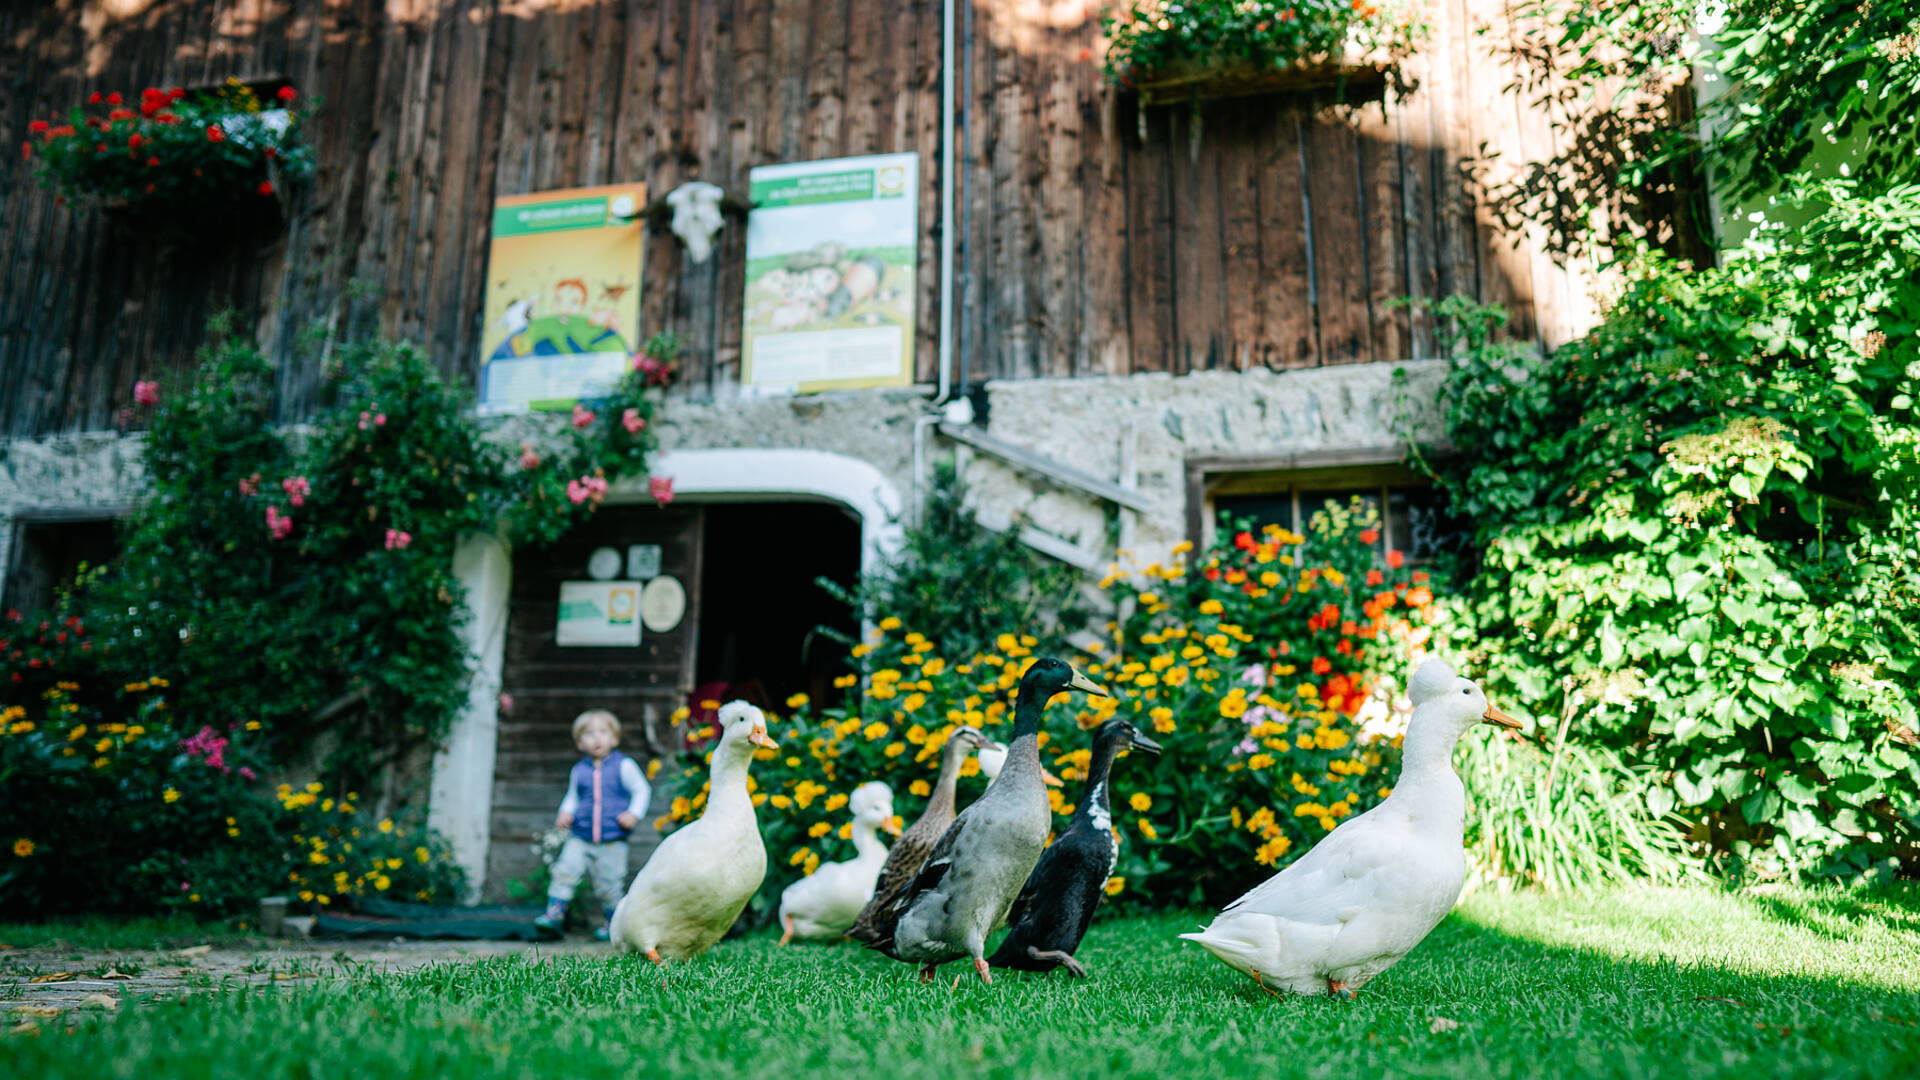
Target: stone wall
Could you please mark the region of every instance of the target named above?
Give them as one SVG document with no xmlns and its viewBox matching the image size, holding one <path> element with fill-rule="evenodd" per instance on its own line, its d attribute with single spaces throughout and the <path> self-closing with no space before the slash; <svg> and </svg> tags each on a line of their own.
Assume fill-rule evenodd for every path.
<svg viewBox="0 0 1920 1080">
<path fill-rule="evenodd" d="M 1426 441 L 1439 437 L 1437 397 L 1444 363 L 1360 364 L 1277 373 L 1266 370 L 989 382 L 984 417 L 989 434 L 1104 479 L 1118 478 L 1123 430 L 1130 424 L 1136 436 L 1137 488 L 1152 507 L 1136 521 L 1136 544 L 1145 554 L 1163 550 L 1186 534 L 1185 462 L 1192 457 L 1376 449 L 1389 452 L 1410 431 Z M 921 390 L 897 390 L 694 402 L 675 398 L 663 411 L 659 433 L 665 451 L 727 448 L 818 450 L 866 462 L 886 477 L 911 505 L 918 487 L 914 473 L 914 435 L 927 398 Z M 0 566 L 10 566 L 15 525 L 22 512 L 125 507 L 145 495 L 140 435 L 90 434 L 0 443 Z M 967 452 L 967 476 L 984 518 L 1004 522 L 1022 514 L 1036 527 L 1104 560 L 1111 507 L 1093 496 L 1017 469 L 984 454 Z M 490 421 L 491 435 L 507 446 L 544 441 L 548 421 L 514 417 Z M 953 452 L 953 444 L 927 430 L 927 460 Z"/>
</svg>

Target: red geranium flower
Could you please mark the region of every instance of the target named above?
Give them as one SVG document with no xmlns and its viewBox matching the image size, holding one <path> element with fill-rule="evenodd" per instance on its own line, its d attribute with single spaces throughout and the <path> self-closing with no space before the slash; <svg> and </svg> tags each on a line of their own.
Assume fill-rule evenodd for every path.
<svg viewBox="0 0 1920 1080">
<path fill-rule="evenodd" d="M 210 142 L 217 143 L 224 141 L 227 137 L 226 133 L 217 125 L 210 125 L 206 130 L 207 137 Z"/>
<path fill-rule="evenodd" d="M 185 93 L 184 89 L 176 87 L 172 89 L 168 92 L 168 97 L 170 101 L 177 101 L 184 97 Z"/>
<path fill-rule="evenodd" d="M 118 106 L 122 104 L 122 97 L 117 91 L 108 95 L 106 100 L 109 105 Z"/>
<path fill-rule="evenodd" d="M 283 86 L 277 91 L 277 96 L 281 101 L 290 102 L 294 100 L 296 96 L 296 92 L 294 88 L 290 86 Z"/>
<path fill-rule="evenodd" d="M 50 130 L 50 126 L 48 122 L 43 120 L 36 120 L 29 123 L 29 132 L 36 134 L 46 132 Z"/>
<path fill-rule="evenodd" d="M 88 103 L 98 105 L 102 100 L 102 95 L 100 92 L 96 91 L 89 96 Z"/>
<path fill-rule="evenodd" d="M 1311 669 L 1314 674 L 1321 675 L 1326 674 L 1332 670 L 1332 666 L 1329 660 L 1324 657 L 1315 657 L 1311 664 Z"/>
<path fill-rule="evenodd" d="M 145 140 L 143 136 L 137 132 L 129 135 L 128 140 L 128 146 L 132 149 L 137 149 L 142 145 Z"/>
<path fill-rule="evenodd" d="M 268 181 L 261 181 L 256 190 L 261 196 L 269 196 L 273 194 L 274 189 L 272 183 Z"/>
<path fill-rule="evenodd" d="M 146 163 L 148 167 L 158 166 L 160 164 L 160 160 L 156 155 L 148 158 Z"/>
</svg>

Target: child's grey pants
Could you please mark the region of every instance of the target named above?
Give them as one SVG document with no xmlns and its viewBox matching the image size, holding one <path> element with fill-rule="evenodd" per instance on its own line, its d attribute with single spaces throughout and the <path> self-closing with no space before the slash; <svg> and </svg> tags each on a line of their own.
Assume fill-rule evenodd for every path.
<svg viewBox="0 0 1920 1080">
<path fill-rule="evenodd" d="M 624 894 L 628 866 L 629 844 L 625 838 L 614 841 L 595 843 L 570 834 L 551 870 L 551 880 L 548 892 L 549 898 L 564 901 L 572 900 L 578 885 L 584 876 L 591 876 L 593 889 L 606 909 L 615 906 Z"/>
</svg>

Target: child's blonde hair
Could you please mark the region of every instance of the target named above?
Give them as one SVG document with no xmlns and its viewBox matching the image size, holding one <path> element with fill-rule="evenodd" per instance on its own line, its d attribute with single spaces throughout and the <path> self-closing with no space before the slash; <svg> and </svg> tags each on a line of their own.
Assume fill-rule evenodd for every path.
<svg viewBox="0 0 1920 1080">
<path fill-rule="evenodd" d="M 604 722 L 612 732 L 616 746 L 621 736 L 621 725 L 614 713 L 604 709 L 591 709 L 580 714 L 572 723 L 572 738 L 577 744 L 585 728 L 595 722 Z"/>
</svg>

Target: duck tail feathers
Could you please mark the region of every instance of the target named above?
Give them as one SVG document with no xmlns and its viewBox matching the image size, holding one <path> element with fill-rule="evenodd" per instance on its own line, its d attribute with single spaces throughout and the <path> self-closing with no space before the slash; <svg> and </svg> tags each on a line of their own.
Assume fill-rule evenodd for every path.
<svg viewBox="0 0 1920 1080">
<path fill-rule="evenodd" d="M 1217 919 L 1214 924 L 1198 932 L 1178 935 L 1183 939 L 1194 941 L 1230 967 L 1246 972 L 1264 969 L 1271 972 L 1277 964 L 1279 951 L 1277 940 L 1260 941 L 1275 935 L 1259 933 L 1256 927 L 1244 925 L 1246 918 Z"/>
</svg>

